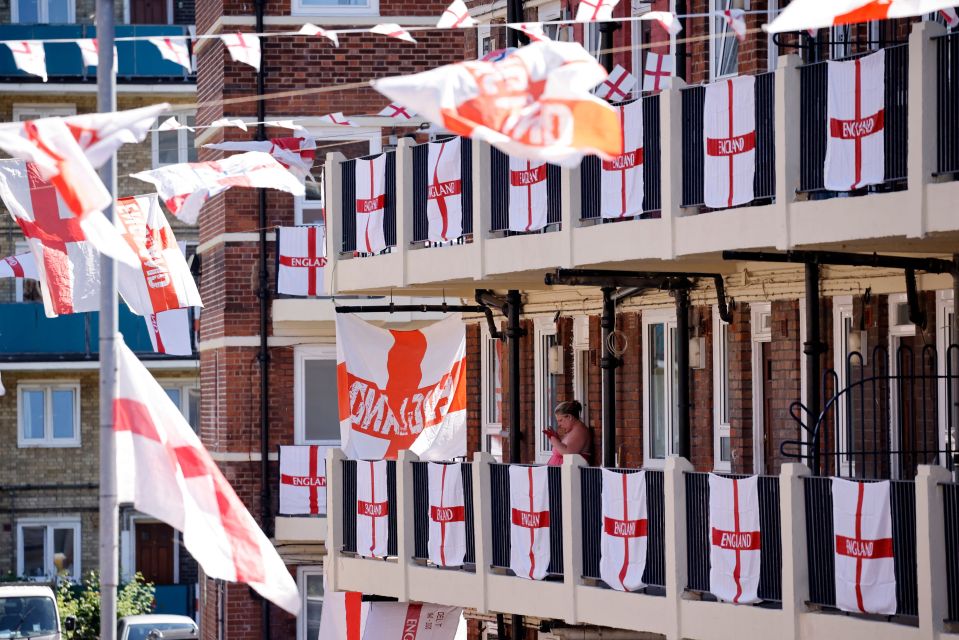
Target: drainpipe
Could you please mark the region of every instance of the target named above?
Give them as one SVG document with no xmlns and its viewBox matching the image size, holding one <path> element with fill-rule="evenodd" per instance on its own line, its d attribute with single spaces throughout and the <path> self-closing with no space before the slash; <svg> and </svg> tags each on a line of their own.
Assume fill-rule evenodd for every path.
<svg viewBox="0 0 959 640">
<path fill-rule="evenodd" d="M 690 301 L 688 289 L 678 289 L 674 292 L 676 306 L 677 328 L 677 342 L 676 347 L 678 375 L 676 404 L 678 411 L 678 422 L 679 440 L 678 455 L 691 461 L 690 406 L 690 400 L 689 379 L 690 375 L 689 362 L 689 317 Z"/>
<path fill-rule="evenodd" d="M 598 28 L 600 35 L 600 48 L 602 52 L 600 55 L 600 62 L 607 72 L 611 72 L 614 65 L 613 50 L 613 33 L 621 27 L 617 22 L 601 22 Z M 633 23 L 634 27 L 638 28 L 638 23 Z"/>
<path fill-rule="evenodd" d="M 947 360 L 947 370 L 953 374 L 959 373 L 955 369 L 956 359 L 954 355 L 959 348 L 950 351 L 948 347 L 953 344 L 959 345 L 959 253 L 953 255 L 954 268 L 952 273 L 953 283 L 953 312 L 952 339 L 948 341 L 946 354 Z M 956 449 L 956 443 L 959 443 L 959 421 L 954 421 L 952 439 L 953 453 L 953 474 L 954 482 L 959 482 L 959 453 Z M 959 404 L 959 383 L 953 380 L 953 403 Z M 952 367 L 949 366 L 948 358 L 952 358 Z"/>
<path fill-rule="evenodd" d="M 807 357 L 806 365 L 807 383 L 806 403 L 807 407 L 807 420 L 818 421 L 821 410 L 821 361 L 820 356 L 823 350 L 820 322 L 821 317 L 819 284 L 820 268 L 818 264 L 806 263 L 805 268 L 806 339 L 804 345 L 804 352 Z M 813 475 L 819 475 L 821 469 L 820 465 L 819 450 L 820 443 L 817 432 L 813 437 L 812 448 L 810 452 L 811 468 Z"/>
<path fill-rule="evenodd" d="M 602 356 L 600 365 L 602 370 L 602 458 L 604 467 L 615 467 L 616 441 L 616 414 L 615 399 L 616 369 L 620 366 L 622 361 L 611 351 L 611 337 L 615 328 L 615 313 L 616 301 L 613 296 L 616 291 L 616 287 L 602 287 L 603 309 L 601 318 L 602 340 Z"/>
<path fill-rule="evenodd" d="M 510 397 L 509 410 L 510 420 L 509 437 L 510 463 L 517 463 L 521 461 L 520 440 L 520 414 L 521 410 L 520 399 L 520 338 L 523 332 L 520 322 L 520 316 L 522 305 L 521 295 L 518 290 L 510 289 L 507 295 L 507 335 L 509 347 L 509 389 Z M 525 638 L 525 629 L 522 615 L 511 615 L 512 638 L 519 640 Z M 513 0 L 509 0 L 509 6 L 513 6 Z"/>
</svg>

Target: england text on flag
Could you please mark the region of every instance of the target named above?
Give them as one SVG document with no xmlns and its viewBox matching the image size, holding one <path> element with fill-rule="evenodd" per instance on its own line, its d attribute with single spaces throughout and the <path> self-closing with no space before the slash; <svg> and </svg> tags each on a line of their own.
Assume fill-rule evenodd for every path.
<svg viewBox="0 0 959 640">
<path fill-rule="evenodd" d="M 510 514 L 510 569 L 519 577 L 528 579 L 541 580 L 546 576 L 551 554 L 549 529 L 550 525 L 548 478 L 548 466 L 532 466 L 510 465 L 508 471 L 509 476 Z"/>
<path fill-rule="evenodd" d="M 363 634 L 363 640 L 381 640 L 394 638 L 398 640 L 453 640 L 457 637 L 466 637 L 464 627 L 462 636 L 457 634 L 461 619 L 462 608 L 412 602 L 376 602 L 370 604 Z"/>
<path fill-rule="evenodd" d="M 509 197 L 508 216 L 509 230 L 519 232 L 537 231 L 543 229 L 548 221 L 548 199 L 547 176 L 548 171 L 546 163 L 511 157 L 509 159 Z"/>
<path fill-rule="evenodd" d="M 119 484 L 118 501 L 132 503 L 137 510 L 164 522 L 182 533 L 183 544 L 200 565 L 207 577 L 246 583 L 262 596 L 294 615 L 299 612 L 301 599 L 294 581 L 283 561 L 259 527 L 177 407 L 125 344 L 121 340 L 117 348 L 118 368 L 118 391 L 114 406 L 114 428 L 116 432 L 117 475 L 124 480 Z"/>
<path fill-rule="evenodd" d="M 277 229 L 278 247 L 277 292 L 285 295 L 308 296 L 324 295 L 326 291 L 324 274 L 327 261 L 326 256 L 325 228 L 322 224 L 296 227 L 281 227 Z"/>
<path fill-rule="evenodd" d="M 316 445 L 286 445 L 280 447 L 279 459 L 280 467 L 279 513 L 283 515 L 327 515 L 326 471 L 326 454 L 332 447 Z"/>
<path fill-rule="evenodd" d="M 356 220 L 355 247 L 358 252 L 376 254 L 386 249 L 385 226 L 386 193 L 386 154 L 380 154 L 372 157 L 359 158 L 354 161 L 355 169 L 355 214 Z"/>
<path fill-rule="evenodd" d="M 388 517 L 390 512 L 387 485 L 387 462 L 383 460 L 358 460 L 355 465 L 356 473 L 356 503 L 355 507 L 356 519 L 356 546 L 357 554 L 363 557 L 385 557 L 388 551 L 389 537 Z"/>
<path fill-rule="evenodd" d="M 456 463 L 447 464 L 430 462 L 428 466 L 428 498 L 429 504 L 428 519 L 428 553 L 430 561 L 439 566 L 463 566 L 466 550 L 466 511 L 462 475 L 463 465 Z"/>
<path fill-rule="evenodd" d="M 0 278 L 10 277 L 21 279 L 29 279 L 38 280 L 38 274 L 35 260 L 32 253 L 24 253 L 15 255 L 0 259 Z"/>
</svg>

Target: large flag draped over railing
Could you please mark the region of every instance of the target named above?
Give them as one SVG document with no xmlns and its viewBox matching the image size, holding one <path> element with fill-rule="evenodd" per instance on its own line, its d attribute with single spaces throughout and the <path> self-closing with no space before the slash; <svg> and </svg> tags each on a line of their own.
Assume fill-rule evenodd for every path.
<svg viewBox="0 0 959 640">
<path fill-rule="evenodd" d="M 955 6 L 957 0 L 831 0 L 827 2 L 823 0 L 793 0 L 772 23 L 766 27 L 767 32 L 774 33 L 823 28 L 832 26 L 878 20 L 918 16 Z"/>
</svg>

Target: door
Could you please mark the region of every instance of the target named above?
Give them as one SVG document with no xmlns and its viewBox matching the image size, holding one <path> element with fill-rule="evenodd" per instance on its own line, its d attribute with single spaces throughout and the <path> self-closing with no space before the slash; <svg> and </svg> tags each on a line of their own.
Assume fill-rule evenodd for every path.
<svg viewBox="0 0 959 640">
<path fill-rule="evenodd" d="M 167 0 L 130 0 L 130 24 L 168 24 L 167 4 Z"/>
<path fill-rule="evenodd" d="M 136 556 L 135 567 L 144 577 L 148 581 L 158 585 L 168 585 L 174 583 L 174 540 L 173 529 L 164 523 L 136 523 L 135 527 L 136 539 Z"/>
</svg>

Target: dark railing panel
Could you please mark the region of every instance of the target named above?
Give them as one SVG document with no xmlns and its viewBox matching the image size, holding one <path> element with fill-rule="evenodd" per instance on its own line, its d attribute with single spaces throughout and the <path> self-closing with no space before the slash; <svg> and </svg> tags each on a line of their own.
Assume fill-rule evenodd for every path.
<svg viewBox="0 0 959 640">
<path fill-rule="evenodd" d="M 341 201 L 342 217 L 341 253 L 356 253 L 356 214 L 355 163 L 357 159 L 341 162 L 342 174 L 342 197 Z M 387 249 L 396 246 L 396 153 L 389 150 L 386 154 L 386 165 L 384 227 L 384 233 Z"/>
<path fill-rule="evenodd" d="M 835 591 L 834 536 L 832 509 L 831 477 L 809 477 L 804 479 L 805 505 L 810 601 L 820 605 L 834 607 L 836 599 Z M 892 481 L 891 502 L 895 571 L 897 586 L 897 616 L 918 616 L 917 576 L 915 485 L 910 481 Z"/>
<path fill-rule="evenodd" d="M 884 177 L 886 182 L 905 181 L 907 177 L 908 133 L 908 120 L 909 50 L 907 44 L 886 48 L 885 77 L 886 90 L 885 95 L 885 125 L 884 138 L 885 166 Z"/>
<path fill-rule="evenodd" d="M 944 502 L 945 540 L 948 603 L 948 621 L 953 622 L 959 622 L 959 484 L 942 484 Z"/>
<path fill-rule="evenodd" d="M 353 460 L 342 460 L 342 473 L 343 487 L 342 494 L 343 520 L 342 525 L 343 551 L 355 553 L 357 532 L 356 528 L 357 474 L 357 463 Z M 387 556 L 396 556 L 398 552 L 397 506 L 396 483 L 396 461 L 387 461 L 387 490 L 388 512 L 387 521 L 388 531 Z"/>
<path fill-rule="evenodd" d="M 562 172 L 560 167 L 552 164 L 547 164 L 547 225 L 560 225 L 562 220 Z"/>
<path fill-rule="evenodd" d="M 776 176 L 775 153 L 775 72 L 757 74 L 755 88 L 756 155 L 756 168 L 754 178 L 754 197 L 758 200 L 767 200 L 775 198 L 775 182 Z"/>
<path fill-rule="evenodd" d="M 412 242 L 417 243 L 427 242 L 428 232 L 427 203 L 427 188 L 430 178 L 428 174 L 428 163 L 429 143 L 412 146 L 413 170 L 413 233 Z M 462 220 L 463 238 L 472 234 L 472 144 L 470 138 L 461 138 L 461 180 Z M 463 242 L 462 238 L 456 242 Z"/>
<path fill-rule="evenodd" d="M 509 464 L 490 464 L 491 482 L 491 505 L 492 567 L 509 568 L 510 562 L 510 534 L 511 518 L 509 502 L 510 501 Z M 547 571 L 548 575 L 563 575 L 563 563 L 561 467 L 549 467 L 548 473 L 550 516 L 550 549 L 551 559 Z"/>
<path fill-rule="evenodd" d="M 959 174 L 959 33 L 953 33 L 936 39 L 937 55 L 937 163 L 936 170 L 937 174 Z"/>
<path fill-rule="evenodd" d="M 681 206 L 685 207 L 702 206 L 704 201 L 704 122 L 705 86 L 696 86 L 681 90 L 682 159 L 682 195 Z"/>
<path fill-rule="evenodd" d="M 387 460 L 387 487 L 388 507 L 387 524 L 388 528 L 387 555 L 393 557 L 398 556 L 398 507 L 396 473 L 396 460 Z"/>
<path fill-rule="evenodd" d="M 413 497 L 414 505 L 414 559 L 427 559 L 429 555 L 428 548 L 429 524 L 429 499 L 428 462 L 416 462 L 412 463 L 414 493 Z M 472 491 L 472 472 L 470 463 L 465 463 L 461 468 L 465 504 L 466 552 L 463 560 L 466 565 L 475 565 L 475 556 L 474 521 Z"/>
</svg>

